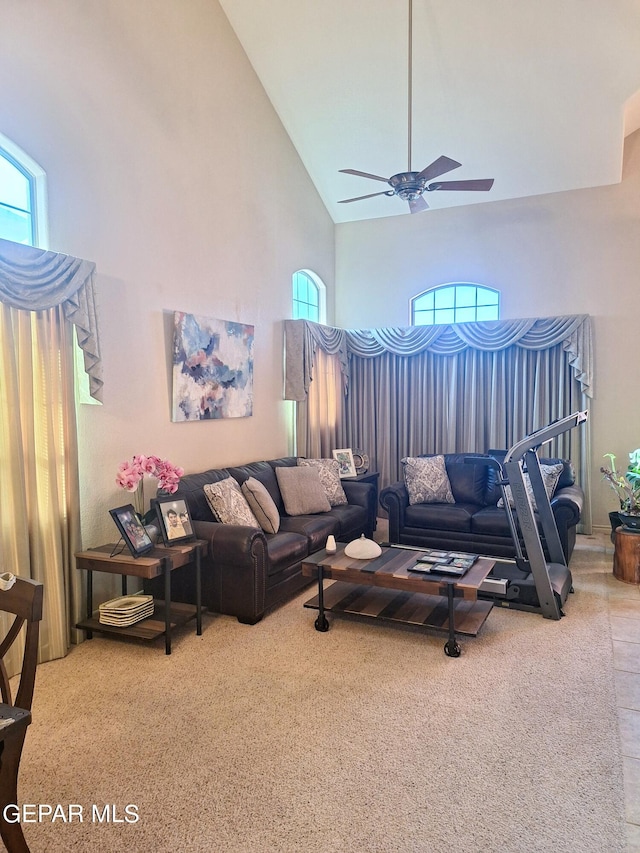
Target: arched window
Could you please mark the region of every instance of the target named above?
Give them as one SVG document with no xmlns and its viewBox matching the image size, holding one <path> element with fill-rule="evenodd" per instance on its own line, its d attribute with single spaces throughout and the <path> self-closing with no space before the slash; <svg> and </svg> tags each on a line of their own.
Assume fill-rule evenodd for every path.
<svg viewBox="0 0 640 853">
<path fill-rule="evenodd" d="M 8 139 L 0 134 L 0 237 L 19 243 L 48 248 L 47 231 L 45 175 L 39 165 Z"/>
<path fill-rule="evenodd" d="M 499 291 L 473 283 L 460 282 L 437 286 L 410 299 L 410 321 L 412 325 L 424 325 L 447 324 L 499 319 Z"/>
<path fill-rule="evenodd" d="M 308 270 L 298 270 L 293 275 L 293 319 L 306 319 L 322 323 L 326 322 L 326 292 L 325 285 L 318 276 Z"/>
</svg>

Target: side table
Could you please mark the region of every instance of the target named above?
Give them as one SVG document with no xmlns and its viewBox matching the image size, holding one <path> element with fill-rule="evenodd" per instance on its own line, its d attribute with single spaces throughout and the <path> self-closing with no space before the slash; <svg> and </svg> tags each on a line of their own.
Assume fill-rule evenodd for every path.
<svg viewBox="0 0 640 853">
<path fill-rule="evenodd" d="M 370 483 L 374 485 L 375 489 L 375 500 L 376 514 L 374 518 L 373 530 L 377 529 L 377 514 L 379 507 L 378 501 L 379 493 L 379 472 L 375 471 L 369 471 L 353 477 L 345 478 L 351 481 Z"/>
<path fill-rule="evenodd" d="M 613 566 L 613 574 L 615 578 L 627 583 L 640 584 L 640 533 L 625 530 L 619 526 L 615 531 L 615 542 Z"/>
<path fill-rule="evenodd" d="M 208 546 L 205 541 L 196 540 L 172 546 L 157 546 L 143 556 L 135 558 L 127 552 L 111 556 L 115 546 L 110 544 L 76 553 L 76 568 L 87 571 L 87 597 L 86 618 L 78 622 L 76 627 L 85 630 L 87 639 L 92 639 L 94 631 L 102 633 L 152 640 L 163 634 L 165 635 L 165 650 L 167 655 L 171 654 L 171 629 L 185 623 L 195 616 L 197 635 L 202 634 L 201 611 L 201 551 Z M 100 623 L 98 613 L 93 611 L 93 571 L 122 575 L 122 594 L 127 595 L 127 578 L 132 575 L 146 580 L 164 575 L 164 601 L 154 601 L 154 615 L 127 627 L 112 626 Z M 171 602 L 171 572 L 192 562 L 196 565 L 196 606 Z"/>
</svg>

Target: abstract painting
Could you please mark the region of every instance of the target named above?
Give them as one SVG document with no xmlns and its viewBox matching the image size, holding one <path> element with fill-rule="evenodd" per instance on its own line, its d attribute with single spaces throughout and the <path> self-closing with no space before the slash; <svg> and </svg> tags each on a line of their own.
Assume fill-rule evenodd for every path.
<svg viewBox="0 0 640 853">
<path fill-rule="evenodd" d="M 172 422 L 244 417 L 252 416 L 253 398 L 253 372 L 254 326 L 245 324 L 201 317 L 181 312 L 174 313 L 173 370 L 173 401 Z"/>
</svg>

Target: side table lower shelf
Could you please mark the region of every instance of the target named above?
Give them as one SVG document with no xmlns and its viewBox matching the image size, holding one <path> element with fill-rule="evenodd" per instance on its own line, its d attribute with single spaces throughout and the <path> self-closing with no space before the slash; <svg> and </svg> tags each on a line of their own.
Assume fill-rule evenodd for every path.
<svg viewBox="0 0 640 853">
<path fill-rule="evenodd" d="M 85 630 L 89 639 L 93 632 L 117 635 L 144 640 L 153 640 L 165 634 L 165 602 L 158 600 L 154 600 L 154 614 L 130 626 L 122 627 L 104 624 L 99 621 L 99 611 L 95 611 L 92 617 L 83 619 L 76 624 L 76 628 Z M 182 626 L 197 616 L 197 609 L 194 605 L 172 602 L 170 608 L 170 630 Z"/>
<path fill-rule="evenodd" d="M 142 639 L 152 639 L 163 634 L 165 638 L 165 651 L 167 655 L 171 654 L 171 642 L 172 628 L 182 625 L 194 616 L 196 620 L 196 632 L 199 637 L 202 632 L 201 585 L 201 551 L 208 546 L 205 541 L 195 539 L 171 546 L 157 546 L 145 554 L 136 558 L 122 551 L 116 553 L 117 545 L 109 544 L 75 554 L 77 568 L 87 573 L 85 618 L 79 621 L 76 627 L 86 632 L 87 639 L 91 639 L 93 632 Z M 99 611 L 95 611 L 93 605 L 93 575 L 95 571 L 122 575 L 122 596 L 127 595 L 127 578 L 132 576 L 146 580 L 163 577 L 164 600 L 154 600 L 154 612 L 152 616 L 126 627 L 102 624 L 99 620 Z M 196 605 L 173 602 L 171 598 L 171 575 L 174 570 L 185 566 L 194 563 L 196 579 Z"/>
</svg>

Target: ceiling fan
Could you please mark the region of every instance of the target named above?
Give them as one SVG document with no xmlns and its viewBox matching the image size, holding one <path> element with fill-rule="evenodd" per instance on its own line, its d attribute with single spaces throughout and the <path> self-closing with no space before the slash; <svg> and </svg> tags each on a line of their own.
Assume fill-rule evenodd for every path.
<svg viewBox="0 0 640 853">
<path fill-rule="evenodd" d="M 388 178 L 352 169 L 338 170 L 342 173 L 355 175 L 387 183 L 392 189 L 384 191 L 342 200 L 337 203 L 349 203 L 375 197 L 381 195 L 396 196 L 408 202 L 411 214 L 426 210 L 429 206 L 423 196 L 425 192 L 442 191 L 490 191 L 495 179 L 483 179 L 452 181 L 439 181 L 429 183 L 434 179 L 461 166 L 462 164 L 443 155 L 419 172 L 412 171 L 412 82 L 413 0 L 409 0 L 408 29 L 408 171 L 400 172 Z"/>
</svg>

